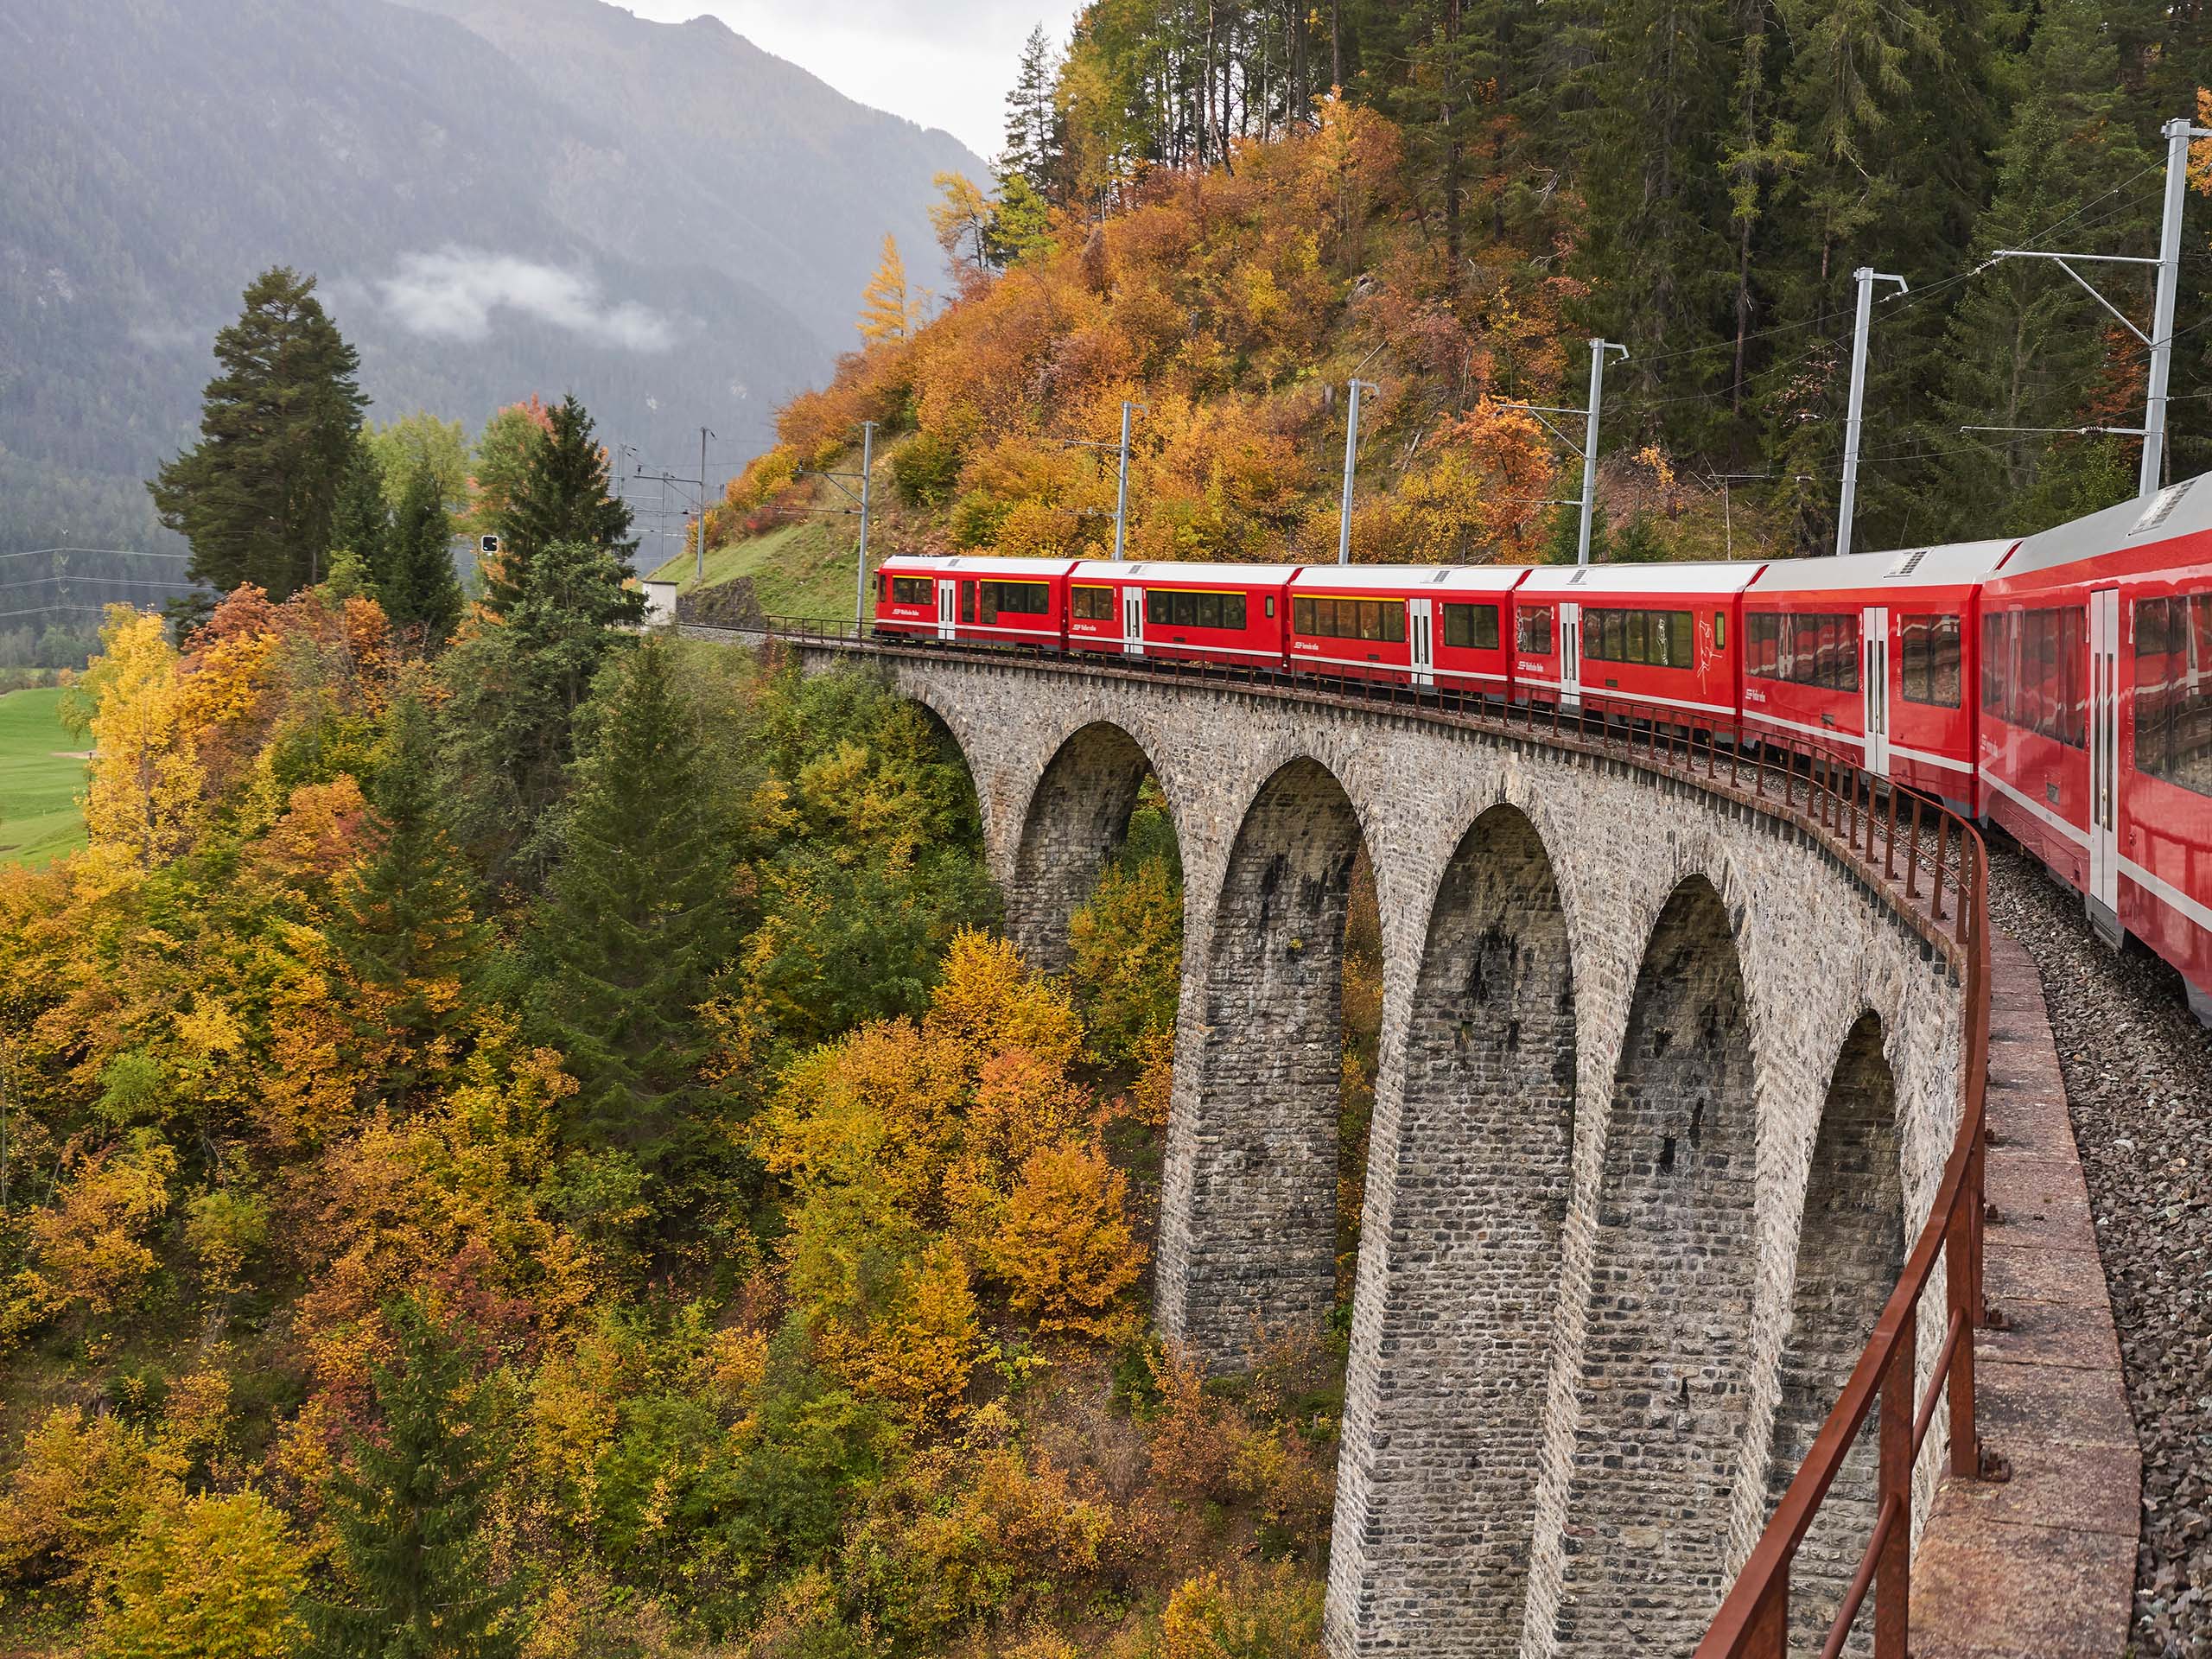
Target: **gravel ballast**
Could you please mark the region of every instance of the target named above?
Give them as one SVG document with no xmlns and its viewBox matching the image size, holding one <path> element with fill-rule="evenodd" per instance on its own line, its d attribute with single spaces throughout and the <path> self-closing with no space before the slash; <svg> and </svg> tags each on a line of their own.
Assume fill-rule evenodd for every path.
<svg viewBox="0 0 2212 1659">
<path fill-rule="evenodd" d="M 2143 1460 L 2143 1502 L 2133 1635 L 2138 1659 L 2191 1659 L 2212 1654 L 2212 1037 L 2189 1014 L 2175 973 L 2137 946 L 2115 955 L 2089 929 L 2078 894 L 2059 884 L 2032 860 L 1993 841 L 1992 918 L 2029 950 L 2042 981 L 2089 1196 Z"/>
</svg>

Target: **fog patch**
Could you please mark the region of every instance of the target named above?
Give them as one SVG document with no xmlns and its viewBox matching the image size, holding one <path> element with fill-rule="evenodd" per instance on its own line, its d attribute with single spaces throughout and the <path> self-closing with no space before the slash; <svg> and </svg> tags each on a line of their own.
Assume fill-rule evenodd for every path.
<svg viewBox="0 0 2212 1659">
<path fill-rule="evenodd" d="M 607 302 L 592 275 L 510 256 L 450 247 L 403 256 L 397 274 L 371 283 L 381 306 L 408 332 L 428 338 L 480 342 L 492 334 L 495 312 L 503 309 L 558 327 L 604 346 L 641 353 L 664 353 L 673 342 L 668 322 L 636 302 Z"/>
</svg>

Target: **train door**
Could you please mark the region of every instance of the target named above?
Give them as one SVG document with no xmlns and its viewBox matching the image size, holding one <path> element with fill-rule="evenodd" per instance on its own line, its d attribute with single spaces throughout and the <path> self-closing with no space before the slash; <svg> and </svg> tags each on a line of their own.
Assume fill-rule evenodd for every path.
<svg viewBox="0 0 2212 1659">
<path fill-rule="evenodd" d="M 937 638 L 947 640 L 955 639 L 957 631 L 957 581 L 953 579 L 939 579 L 936 583 L 937 602 Z"/>
<path fill-rule="evenodd" d="M 1429 687 L 1435 683 L 1433 670 L 1433 601 L 1425 596 L 1408 600 L 1408 635 L 1413 684 Z"/>
<path fill-rule="evenodd" d="M 1144 594 L 1141 588 L 1133 585 L 1122 588 L 1122 599 L 1123 626 L 1123 649 L 1126 655 L 1142 655 L 1143 649 Z"/>
<path fill-rule="evenodd" d="M 1573 603 L 1561 603 L 1559 607 L 1560 699 L 1562 708 L 1574 709 L 1580 706 L 1580 605 Z"/>
<path fill-rule="evenodd" d="M 2089 847 L 2091 915 L 2109 934 L 2118 928 L 2117 768 L 2119 710 L 2119 613 L 2117 588 L 2094 589 L 2089 595 L 2089 662 L 2088 728 L 2090 772 Z"/>
<path fill-rule="evenodd" d="M 1878 777 L 1888 777 L 1891 766 L 1890 733 L 1891 694 L 1889 613 L 1885 607 L 1869 607 L 1862 608 L 1861 639 L 1862 726 L 1865 735 L 1865 768 Z"/>
</svg>

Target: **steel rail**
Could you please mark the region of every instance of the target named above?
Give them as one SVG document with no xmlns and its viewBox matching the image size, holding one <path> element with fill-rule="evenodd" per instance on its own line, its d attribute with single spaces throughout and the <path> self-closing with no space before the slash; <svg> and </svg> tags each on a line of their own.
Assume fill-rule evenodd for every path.
<svg viewBox="0 0 2212 1659">
<path fill-rule="evenodd" d="M 1679 709 L 1586 690 L 1574 709 L 1552 699 L 1517 701 L 1439 688 L 1185 658 L 1052 653 L 1036 646 L 992 646 L 871 632 L 850 622 L 772 617 L 738 628 L 679 625 L 692 635 L 835 646 L 874 655 L 1053 665 L 1060 670 L 1143 679 L 1196 680 L 1339 706 L 1388 705 L 1431 720 L 1644 767 L 1796 823 L 1919 934 L 1963 987 L 1966 1021 L 1958 1128 L 1925 1223 L 1847 1383 L 1694 1651 L 1694 1659 L 1787 1659 L 1793 1561 L 1869 1416 L 1878 1414 L 1876 1522 L 1822 1646 L 1823 1659 L 1841 1653 L 1871 1592 L 1875 1600 L 1874 1659 L 1907 1659 L 1913 1471 L 1940 1407 L 1948 1405 L 1948 1465 L 1954 1477 L 1974 1481 L 1986 1474 L 1976 1427 L 1974 1330 L 1986 1324 L 1982 1293 L 1984 1120 L 1990 1007 L 1986 849 L 1976 828 L 1936 800 L 1866 772 L 1839 749 L 1792 734 L 1748 729 L 1740 719 L 1691 724 Z M 1946 1333 L 1917 1396 L 1919 1313 L 1942 1262 Z"/>
</svg>

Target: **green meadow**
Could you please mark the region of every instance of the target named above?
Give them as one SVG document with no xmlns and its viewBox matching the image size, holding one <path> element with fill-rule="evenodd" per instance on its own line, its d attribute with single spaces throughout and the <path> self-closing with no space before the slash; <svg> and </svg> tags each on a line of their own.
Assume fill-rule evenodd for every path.
<svg viewBox="0 0 2212 1659">
<path fill-rule="evenodd" d="M 85 827 L 76 798 L 83 789 L 87 766 L 67 753 L 85 741 L 65 728 L 59 717 L 60 688 L 17 690 L 0 696 L 0 863 L 21 862 L 40 867 L 86 844 Z"/>
</svg>

